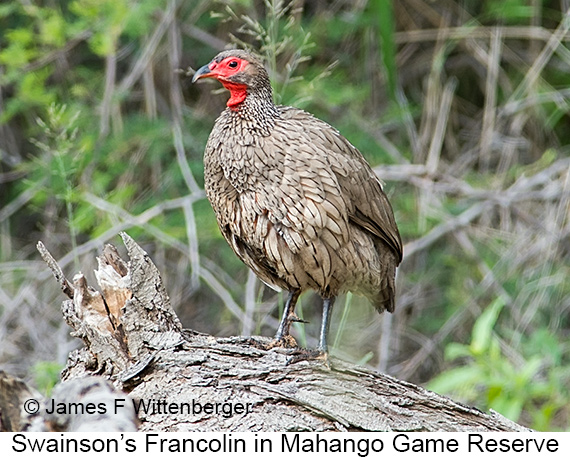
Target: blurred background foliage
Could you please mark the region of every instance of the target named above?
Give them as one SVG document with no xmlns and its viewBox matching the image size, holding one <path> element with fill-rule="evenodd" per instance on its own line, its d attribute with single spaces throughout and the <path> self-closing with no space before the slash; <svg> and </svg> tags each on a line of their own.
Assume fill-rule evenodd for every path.
<svg viewBox="0 0 570 457">
<path fill-rule="evenodd" d="M 124 229 L 148 251 L 162 273 L 172 301 L 185 326 L 216 335 L 274 333 L 284 297 L 263 287 L 232 253 L 220 235 L 202 189 L 202 152 L 211 127 L 227 98 L 216 84 L 191 85 L 182 69 L 200 67 L 227 45 L 252 47 L 266 59 L 278 102 L 304 108 L 335 126 L 360 149 L 385 182 L 405 244 L 404 259 L 398 273 L 397 312 L 379 317 L 365 300 L 351 295 L 338 299 L 332 326 L 332 354 L 425 386 L 483 409 L 493 408 L 515 421 L 542 430 L 568 430 L 570 426 L 570 190 L 569 117 L 570 101 L 569 0 L 350 0 L 4 0 L 0 6 L 0 368 L 34 381 L 43 390 L 51 388 L 53 375 L 79 341 L 71 338 L 58 310 L 63 297 L 34 247 L 42 239 L 70 277 L 81 268 L 93 283 L 94 258 L 105 243 L 119 244 L 117 233 Z M 294 329 L 300 343 L 315 346 L 321 306 L 312 294 L 302 296 L 300 313 L 311 323 Z"/>
</svg>

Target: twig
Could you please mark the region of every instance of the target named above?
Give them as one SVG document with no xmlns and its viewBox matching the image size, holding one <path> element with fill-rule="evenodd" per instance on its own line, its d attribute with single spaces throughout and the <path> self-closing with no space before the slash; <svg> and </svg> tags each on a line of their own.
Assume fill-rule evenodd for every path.
<svg viewBox="0 0 570 457">
<path fill-rule="evenodd" d="M 228 290 L 224 288 L 215 276 L 206 268 L 201 268 L 201 277 L 206 283 L 223 301 L 227 309 L 237 318 L 239 322 L 244 322 L 245 318 L 244 311 L 240 307 L 235 301 Z"/>
<path fill-rule="evenodd" d="M 116 224 L 97 237 L 90 240 L 83 244 L 77 246 L 76 250 L 67 254 L 58 261 L 63 268 L 73 261 L 74 256 L 79 256 L 99 247 L 110 240 L 121 232 L 126 230 L 134 226 L 142 226 L 163 241 L 185 254 L 188 252 L 186 246 L 157 228 L 146 223 L 168 210 L 182 208 L 186 199 L 188 199 L 193 202 L 203 198 L 203 194 L 196 195 L 194 194 L 161 202 L 145 211 L 138 216 L 134 216 L 121 208 L 106 201 L 90 193 L 86 193 L 84 198 L 96 208 L 114 214 L 120 215 L 125 221 Z"/>
<path fill-rule="evenodd" d="M 533 87 L 540 76 L 544 68 L 556 50 L 561 44 L 562 41 L 568 39 L 567 35 L 570 28 L 570 17 L 569 12 L 566 12 L 559 25 L 555 31 L 550 36 L 542 51 L 536 59 L 522 81 L 511 95 L 505 105 L 505 109 L 512 103 L 518 103 L 526 95 L 528 90 Z"/>
<path fill-rule="evenodd" d="M 492 206 L 494 204 L 490 202 L 480 202 L 474 204 L 468 209 L 463 212 L 458 216 L 450 219 L 438 225 L 421 238 L 405 244 L 404 249 L 404 262 L 416 253 L 426 249 L 440 239 L 441 237 L 469 224 Z"/>
<path fill-rule="evenodd" d="M 245 305 L 245 310 L 244 319 L 242 322 L 242 335 L 247 336 L 251 335 L 254 329 L 255 322 L 253 317 L 256 307 L 256 299 L 255 292 L 257 283 L 257 279 L 254 273 L 250 270 L 248 273 L 248 278 L 246 282 L 245 289 L 245 295 L 244 299 Z"/>
<path fill-rule="evenodd" d="M 174 12 L 173 9 L 177 5 L 170 3 L 160 22 L 147 42 L 140 56 L 135 62 L 130 71 L 122 80 L 117 89 L 120 93 L 124 93 L 131 89 L 134 84 L 140 78 L 150 62 L 161 40 L 171 24 Z"/>
<path fill-rule="evenodd" d="M 6 220 L 23 207 L 35 197 L 39 190 L 43 187 L 45 183 L 45 179 L 41 179 L 40 181 L 33 183 L 33 185 L 22 192 L 10 202 L 4 205 L 2 209 L 0 209 L 0 222 Z"/>
<path fill-rule="evenodd" d="M 397 44 L 416 43 L 422 43 L 430 41 L 437 41 L 440 37 L 446 40 L 462 40 L 468 38 L 481 39 L 485 40 L 492 36 L 496 28 L 495 26 L 483 26 L 476 25 L 469 27 L 470 26 L 451 27 L 428 29 L 422 29 L 396 32 L 394 39 Z M 501 26 L 501 32 L 504 39 L 516 39 L 547 41 L 552 38 L 553 31 L 541 27 L 525 26 Z M 561 39 L 567 41 L 570 37 L 567 32 Z"/>
<path fill-rule="evenodd" d="M 99 135 L 100 139 L 106 137 L 110 129 L 110 118 L 113 107 L 112 107 L 115 84 L 117 61 L 117 57 L 115 51 L 106 56 L 105 63 L 105 80 L 103 98 L 101 103 L 100 130 Z"/>
<path fill-rule="evenodd" d="M 486 89 L 485 94 L 485 102 L 483 110 L 483 118 L 480 139 L 480 160 L 482 171 L 488 170 L 490 162 L 491 150 L 494 137 L 494 133 L 496 114 L 496 102 L 501 51 L 502 39 L 502 27 L 497 27 L 495 32 L 490 36 L 490 51 L 488 55 L 487 74 L 485 85 Z"/>
<path fill-rule="evenodd" d="M 227 46 L 226 42 L 207 32 L 201 29 L 194 25 L 182 24 L 181 27 L 182 31 L 187 35 L 211 47 L 216 50 L 220 51 L 224 50 Z"/>
<path fill-rule="evenodd" d="M 438 167 L 439 162 L 449 115 L 451 109 L 454 93 L 458 83 L 457 78 L 452 78 L 444 86 L 439 107 L 439 114 L 436 121 L 426 161 L 426 171 L 430 174 L 435 173 Z"/>
<path fill-rule="evenodd" d="M 41 57 L 22 68 L 21 74 L 24 74 L 35 71 L 51 63 L 70 51 L 76 46 L 90 37 L 94 33 L 90 30 L 85 30 L 69 41 L 60 49 L 55 50 Z M 4 82 L 0 80 L 0 86 L 4 84 Z"/>
<path fill-rule="evenodd" d="M 50 254 L 41 241 L 37 242 L 37 248 L 40 254 L 52 272 L 56 280 L 62 289 L 62 290 L 69 298 L 73 299 L 74 295 L 74 289 L 73 287 L 66 278 L 62 270 L 51 254 Z"/>
</svg>

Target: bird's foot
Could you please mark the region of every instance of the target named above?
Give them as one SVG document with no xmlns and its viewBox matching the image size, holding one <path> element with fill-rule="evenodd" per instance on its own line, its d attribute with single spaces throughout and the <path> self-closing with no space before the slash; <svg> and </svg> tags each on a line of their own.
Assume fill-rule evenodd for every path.
<svg viewBox="0 0 570 457">
<path fill-rule="evenodd" d="M 288 359 L 286 365 L 289 365 L 303 361 L 311 361 L 311 360 L 323 362 L 326 367 L 330 369 L 331 366 L 329 357 L 328 352 L 320 349 L 300 349 L 293 356 Z"/>
<path fill-rule="evenodd" d="M 268 344 L 267 348 L 268 350 L 277 347 L 288 349 L 297 348 L 298 346 L 297 342 L 292 336 L 287 334 L 280 337 L 276 337 L 273 341 Z"/>
<path fill-rule="evenodd" d="M 273 342 L 269 344 L 268 350 L 274 347 L 288 348 L 286 349 L 294 348 L 298 347 L 296 340 L 289 334 L 292 322 L 307 323 L 309 322 L 300 318 L 292 311 L 287 317 L 284 325 L 282 321 L 282 323 L 276 334 Z"/>
<path fill-rule="evenodd" d="M 274 348 L 293 349 L 299 348 L 295 339 L 291 335 L 287 335 L 280 338 L 275 338 L 268 342 L 264 341 L 260 341 L 257 339 L 248 339 L 248 343 L 257 348 L 266 351 L 268 351 Z"/>
</svg>

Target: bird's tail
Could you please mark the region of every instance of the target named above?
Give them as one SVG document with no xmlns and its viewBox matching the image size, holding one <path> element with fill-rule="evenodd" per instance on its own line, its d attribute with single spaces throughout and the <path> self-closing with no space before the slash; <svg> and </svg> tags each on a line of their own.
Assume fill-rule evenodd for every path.
<svg viewBox="0 0 570 457">
<path fill-rule="evenodd" d="M 378 312 L 381 313 L 386 309 L 390 313 L 394 311 L 395 305 L 395 289 L 394 278 L 389 278 L 387 286 L 380 290 L 373 298 L 372 303 Z"/>
<path fill-rule="evenodd" d="M 377 251 L 380 255 L 381 273 L 382 280 L 381 278 L 380 286 L 375 290 L 371 300 L 373 305 L 380 314 L 385 310 L 389 312 L 393 312 L 395 308 L 395 297 L 396 293 L 395 278 L 396 270 L 399 260 L 396 253 L 390 249 L 387 249 L 386 244 L 382 243 L 377 247 Z"/>
</svg>

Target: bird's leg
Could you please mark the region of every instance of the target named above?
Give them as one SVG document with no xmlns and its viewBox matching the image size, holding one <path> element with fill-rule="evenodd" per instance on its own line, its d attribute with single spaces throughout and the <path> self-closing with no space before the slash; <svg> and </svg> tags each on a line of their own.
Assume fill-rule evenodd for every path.
<svg viewBox="0 0 570 457">
<path fill-rule="evenodd" d="M 332 313 L 332 309 L 335 301 L 335 297 L 323 298 L 323 307 L 321 327 L 318 349 L 304 350 L 301 352 L 288 359 L 287 364 L 291 364 L 306 360 L 320 360 L 324 361 L 325 366 L 330 367 L 328 356 L 328 336 L 330 325 L 330 320 Z"/>
<path fill-rule="evenodd" d="M 319 343 L 318 350 L 325 354 L 329 353 L 328 352 L 328 336 L 330 325 L 330 320 L 335 299 L 335 296 L 330 298 L 323 298 L 323 307 L 321 327 Z"/>
<path fill-rule="evenodd" d="M 262 346 L 265 351 L 276 347 L 289 348 L 294 348 L 298 346 L 295 340 L 290 334 L 290 327 L 293 322 L 307 322 L 297 317 L 294 311 L 299 296 L 301 291 L 298 289 L 291 289 L 289 292 L 284 308 L 283 313 L 277 332 L 273 341 L 266 345 Z"/>
<path fill-rule="evenodd" d="M 276 334 L 275 339 L 282 342 L 285 338 L 289 337 L 290 327 L 292 322 L 301 320 L 296 316 L 294 312 L 297 300 L 300 294 L 300 289 L 294 289 L 289 292 L 285 305 L 282 318 Z"/>
</svg>

